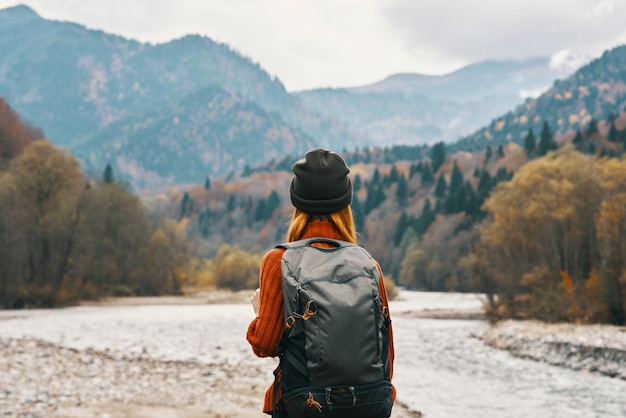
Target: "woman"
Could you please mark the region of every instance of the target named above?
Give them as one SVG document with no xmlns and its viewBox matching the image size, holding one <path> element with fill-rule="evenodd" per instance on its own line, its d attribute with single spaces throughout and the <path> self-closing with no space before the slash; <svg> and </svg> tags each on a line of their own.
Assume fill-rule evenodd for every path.
<svg viewBox="0 0 626 418">
<path fill-rule="evenodd" d="M 296 208 L 288 228 L 287 241 L 291 242 L 312 237 L 322 237 L 356 243 L 356 232 L 350 205 L 352 198 L 352 184 L 348 176 L 349 170 L 344 161 L 338 154 L 322 149 L 315 149 L 307 153 L 304 159 L 298 161 L 292 167 L 294 174 L 290 187 L 291 202 Z M 285 328 L 283 308 L 283 298 L 281 264 L 284 248 L 275 248 L 267 253 L 262 260 L 260 270 L 260 287 L 251 298 L 256 317 L 248 327 L 247 338 L 255 354 L 260 357 L 280 357 L 278 346 Z M 277 378 L 273 385 L 266 391 L 263 411 L 271 415 L 281 397 L 280 385 L 281 373 L 280 366 L 276 372 Z M 381 278 L 378 287 L 384 308 L 388 310 L 388 299 L 380 266 L 376 263 Z M 389 325 L 389 376 L 393 375 L 393 366 L 394 352 L 392 330 Z M 321 243 L 315 245 L 330 246 L 329 244 Z M 393 399 L 395 399 L 395 389 L 393 389 Z"/>
</svg>

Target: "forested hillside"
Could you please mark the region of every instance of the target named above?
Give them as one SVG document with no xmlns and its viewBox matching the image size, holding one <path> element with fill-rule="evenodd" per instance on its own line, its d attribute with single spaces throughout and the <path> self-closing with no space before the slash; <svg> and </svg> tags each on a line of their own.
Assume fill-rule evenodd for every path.
<svg viewBox="0 0 626 418">
<path fill-rule="evenodd" d="M 626 219 L 623 173 L 626 144 L 626 97 L 606 95 L 597 98 L 593 103 L 614 103 L 602 106 L 598 119 L 590 117 L 570 130 L 551 125 L 552 115 L 548 110 L 536 129 L 527 126 L 520 145 L 514 141 L 491 142 L 482 150 L 462 151 L 466 143 L 413 147 L 366 148 L 343 152 L 352 170 L 355 194 L 352 206 L 363 242 L 381 263 L 387 275 L 397 283 L 413 288 L 431 290 L 481 291 L 489 295 L 490 313 L 495 317 L 534 317 L 551 320 L 597 321 L 619 323 L 624 322 L 625 269 L 619 260 L 626 259 L 622 248 L 611 241 L 623 236 Z M 176 218 L 190 220 L 190 233 L 206 242 L 205 255 L 212 258 L 223 241 L 256 255 L 283 239 L 291 208 L 287 192 L 291 176 L 290 165 L 301 156 L 288 156 L 256 168 L 228 181 L 221 179 L 161 196 L 160 212 Z M 593 86 L 597 82 L 584 76 L 598 67 L 613 72 L 612 60 L 624 50 L 620 48 L 604 55 L 610 63 L 593 62 L 565 81 L 585 80 Z M 568 112 L 559 108 L 553 90 L 527 104 L 529 119 L 541 103 L 554 103 L 556 113 Z M 620 91 L 622 80 L 616 79 L 604 85 L 607 92 Z M 608 219 L 613 219 L 614 227 L 609 228 Z M 602 79 L 611 80 L 609 76 L 597 75 Z"/>
<path fill-rule="evenodd" d="M 512 142 L 522 144 L 530 128 L 537 134 L 546 121 L 557 135 L 584 129 L 588 124 L 602 120 L 609 120 L 618 112 L 623 109 L 623 105 L 626 101 L 626 46 L 621 46 L 606 52 L 600 57 L 580 69 L 573 75 L 567 78 L 555 81 L 554 85 L 537 99 L 528 100 L 513 111 L 493 120 L 489 125 L 462 139 L 457 143 L 460 149 L 483 149 L 488 144 L 498 144 Z"/>
</svg>

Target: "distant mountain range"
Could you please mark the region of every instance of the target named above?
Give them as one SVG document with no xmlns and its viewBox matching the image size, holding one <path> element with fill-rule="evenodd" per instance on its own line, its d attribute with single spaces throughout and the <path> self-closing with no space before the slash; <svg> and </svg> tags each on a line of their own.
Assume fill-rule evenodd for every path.
<svg viewBox="0 0 626 418">
<path fill-rule="evenodd" d="M 257 64 L 227 46 L 199 36 L 189 36 L 159 45 L 141 43 L 71 23 L 43 19 L 25 5 L 0 10 L 0 95 L 32 124 L 41 128 L 51 141 L 72 150 L 88 171 L 101 172 L 107 163 L 138 188 L 156 188 L 203 181 L 206 176 L 224 176 L 287 154 L 300 154 L 313 147 L 322 146 L 339 150 L 370 146 L 384 147 L 399 144 L 429 144 L 444 140 L 450 142 L 471 134 L 522 102 L 524 94 L 545 90 L 563 75 L 551 69 L 547 57 L 524 61 L 485 61 L 443 76 L 398 74 L 371 85 L 344 89 L 320 89 L 289 93 L 278 79 L 272 77 Z"/>
</svg>

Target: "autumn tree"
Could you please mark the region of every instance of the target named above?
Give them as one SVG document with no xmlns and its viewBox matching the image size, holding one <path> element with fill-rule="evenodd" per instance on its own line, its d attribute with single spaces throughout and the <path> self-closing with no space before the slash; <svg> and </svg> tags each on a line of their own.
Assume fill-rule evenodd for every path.
<svg viewBox="0 0 626 418">
<path fill-rule="evenodd" d="M 28 144 L 35 140 L 43 137 L 41 131 L 23 123 L 20 117 L 8 104 L 4 99 L 0 98 L 0 169 L 10 160 L 17 156 Z"/>
<path fill-rule="evenodd" d="M 569 145 L 545 158 L 533 161 L 522 168 L 510 182 L 502 183 L 491 195 L 483 206 L 490 215 L 490 221 L 482 229 L 480 246 L 489 256 L 489 268 L 482 269 L 486 282 L 495 283 L 499 301 L 509 314 L 515 316 L 527 315 L 547 320 L 590 319 L 583 308 L 589 304 L 589 295 L 585 290 L 594 269 L 604 274 L 603 285 L 607 290 L 603 295 L 615 297 L 615 302 L 604 301 L 613 308 L 613 317 L 620 321 L 620 299 L 617 285 L 624 266 L 610 263 L 612 251 L 623 251 L 611 241 L 620 234 L 597 234 L 610 226 L 623 225 L 624 219 L 612 203 L 620 196 L 616 188 L 611 189 L 608 184 L 623 184 L 616 180 L 626 174 L 621 165 L 582 155 Z M 614 175 L 612 182 L 607 179 L 608 166 Z"/>
<path fill-rule="evenodd" d="M 57 149 L 47 141 L 41 140 L 30 144 L 19 157 L 11 162 L 8 173 L 2 178 L 2 191 L 11 195 L 13 199 L 13 207 L 3 212 L 3 216 L 9 216 L 20 229 L 19 235 L 24 240 L 18 248 L 13 247 L 14 252 L 12 256 L 22 282 L 26 289 L 26 299 L 35 298 L 44 299 L 40 303 L 51 306 L 55 304 L 55 297 L 58 293 L 76 247 L 76 237 L 77 227 L 82 215 L 82 202 L 84 195 L 85 185 L 77 162 L 68 152 Z"/>
<path fill-rule="evenodd" d="M 94 298 L 104 294 L 112 294 L 118 296 L 127 296 L 137 294 L 146 294 L 146 291 L 137 291 L 139 271 L 146 255 L 144 251 L 153 232 L 153 227 L 139 198 L 118 185 L 103 182 L 92 184 L 86 196 L 84 218 L 80 233 L 81 255 L 73 270 L 73 276 L 80 278 L 82 286 L 81 297 Z"/>
<path fill-rule="evenodd" d="M 248 289 L 252 289 L 258 286 L 258 270 L 260 262 L 260 257 L 243 251 L 237 246 L 231 246 L 227 244 L 223 244 L 215 258 L 215 273 L 217 284 L 221 287 L 235 290 Z"/>
<path fill-rule="evenodd" d="M 609 323 L 619 325 L 626 324 L 626 239 L 626 184 L 624 180 L 626 173 L 626 160 L 609 159 L 598 166 L 602 182 L 604 198 L 601 205 L 597 219 L 597 230 L 598 246 L 603 259 L 598 269 L 600 276 L 601 297 L 606 308 L 605 314 Z"/>
</svg>

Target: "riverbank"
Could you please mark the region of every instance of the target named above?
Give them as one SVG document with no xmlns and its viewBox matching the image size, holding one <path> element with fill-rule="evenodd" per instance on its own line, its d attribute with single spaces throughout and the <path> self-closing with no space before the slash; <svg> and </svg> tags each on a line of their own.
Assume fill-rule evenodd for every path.
<svg viewBox="0 0 626 418">
<path fill-rule="evenodd" d="M 475 336 L 490 346 L 507 351 L 517 357 L 543 362 L 553 365 L 579 371 L 596 373 L 615 378 L 626 380 L 626 327 L 622 327 L 606 325 L 548 324 L 535 321 L 518 321 L 508 320 L 499 322 L 488 329 L 484 334 Z"/>
<path fill-rule="evenodd" d="M 253 315 L 248 292 L 200 292 L 194 295 L 159 298 L 115 298 L 64 309 L 0 312 L 0 416 L 37 418 L 198 417 L 266 418 L 259 410 L 265 389 L 271 381 L 275 360 L 255 358 L 245 340 L 245 332 Z M 420 410 L 427 417 L 551 417 L 566 407 L 572 417 L 596 416 L 621 417 L 626 413 L 626 404 L 621 395 L 626 388 L 626 380 L 615 380 L 592 373 L 579 373 L 542 364 L 548 351 L 539 349 L 545 341 L 559 341 L 561 345 L 595 347 L 591 353 L 606 352 L 606 347 L 622 355 L 626 346 L 624 328 L 601 326 L 580 326 L 560 325 L 558 330 L 542 323 L 506 321 L 493 327 L 481 318 L 480 295 L 414 292 L 404 292 L 391 304 L 396 346 L 396 371 L 394 381 L 398 387 L 399 399 L 394 407 L 393 418 L 421 417 Z M 623 363 L 616 356 L 604 355 L 598 357 L 616 360 L 617 366 L 608 369 L 617 377 L 623 375 Z M 535 346 L 536 357 L 515 353 L 515 347 Z M 510 356 L 504 349 L 518 356 L 540 361 L 528 362 Z"/>
</svg>

